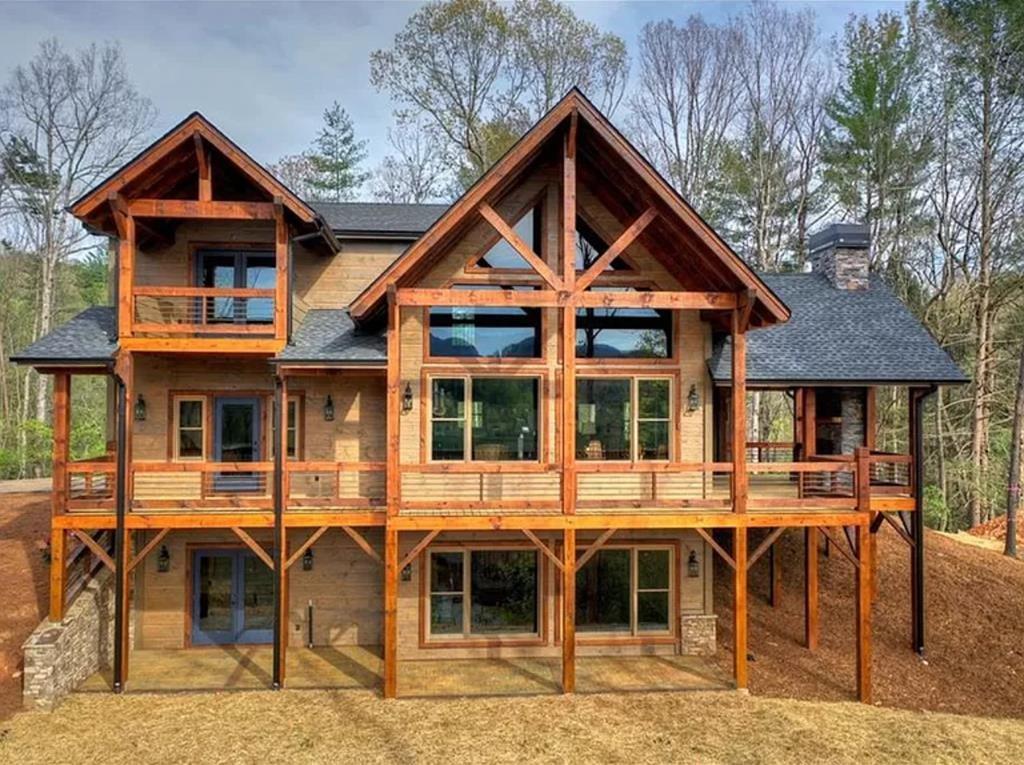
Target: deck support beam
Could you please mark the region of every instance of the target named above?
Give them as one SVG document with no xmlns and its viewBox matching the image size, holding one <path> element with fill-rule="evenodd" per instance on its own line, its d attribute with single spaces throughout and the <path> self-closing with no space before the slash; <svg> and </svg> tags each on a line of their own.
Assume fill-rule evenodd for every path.
<svg viewBox="0 0 1024 765">
<path fill-rule="evenodd" d="M 383 678 L 383 694 L 386 699 L 397 698 L 397 673 L 398 609 L 399 541 L 399 531 L 389 526 L 385 530 L 384 581 L 384 655 Z"/>
<path fill-rule="evenodd" d="M 931 388 L 918 389 L 912 388 L 909 392 L 910 426 L 910 444 L 913 460 L 912 481 L 914 501 L 914 510 L 911 521 L 913 544 L 911 548 L 911 594 L 912 648 L 918 655 L 923 656 L 925 649 L 925 561 L 924 490 L 924 464 L 923 409 L 924 399 L 938 389 L 933 385 Z"/>
<path fill-rule="evenodd" d="M 274 518 L 274 537 L 272 563 L 273 571 L 274 618 L 273 629 L 273 687 L 280 690 L 285 682 L 287 627 L 287 535 L 284 518 L 284 507 L 286 502 L 285 471 L 287 440 L 287 377 L 278 374 L 275 379 L 273 417 L 274 423 L 273 432 L 275 436 L 273 486 Z"/>
<path fill-rule="evenodd" d="M 746 689 L 748 684 L 748 666 L 747 662 L 748 644 L 747 595 L 747 580 L 748 562 L 747 558 L 748 530 L 744 527 L 737 527 L 734 531 L 734 541 L 733 558 L 735 565 L 733 571 L 734 593 L 733 615 L 734 659 L 734 678 L 737 689 Z"/>
<path fill-rule="evenodd" d="M 59 372 L 54 375 L 53 394 L 53 444 L 52 467 L 53 488 L 52 492 L 51 519 L 66 512 L 67 491 L 67 465 L 69 458 L 70 412 L 70 390 L 71 378 L 69 372 Z M 51 522 L 49 617 L 51 621 L 60 622 L 64 617 L 66 566 L 65 533 Z"/>
<path fill-rule="evenodd" d="M 813 651 L 818 648 L 820 632 L 819 607 L 819 576 L 818 571 L 819 535 L 817 527 L 810 526 L 805 529 L 805 645 L 807 649 Z"/>
<path fill-rule="evenodd" d="M 857 661 L 857 699 L 864 703 L 871 703 L 872 696 L 871 681 L 872 643 L 871 626 L 872 612 L 872 588 L 871 549 L 875 540 L 867 525 L 857 526 L 857 541 L 858 565 L 856 569 L 856 601 L 857 641 L 856 657 Z"/>
<path fill-rule="evenodd" d="M 112 689 L 116 693 L 123 692 L 127 682 L 129 658 L 129 596 L 128 569 L 130 553 L 130 541 L 126 523 L 128 507 L 131 500 L 131 492 L 129 467 L 131 458 L 131 426 L 129 421 L 133 383 L 132 353 L 121 350 L 115 366 L 116 430 L 115 520 L 114 547 L 114 647 Z"/>
<path fill-rule="evenodd" d="M 564 529 L 563 536 L 562 588 L 563 597 L 562 622 L 562 692 L 567 694 L 575 692 L 575 669 L 576 647 L 575 624 L 576 596 L 576 533 L 574 529 Z"/>
</svg>

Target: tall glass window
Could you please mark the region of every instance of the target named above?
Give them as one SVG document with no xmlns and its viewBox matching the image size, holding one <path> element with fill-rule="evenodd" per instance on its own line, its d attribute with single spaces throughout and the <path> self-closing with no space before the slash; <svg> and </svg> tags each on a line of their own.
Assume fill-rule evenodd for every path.
<svg viewBox="0 0 1024 765">
<path fill-rule="evenodd" d="M 538 402 L 539 381 L 533 377 L 503 378 L 480 377 L 476 378 L 436 378 L 432 380 L 431 415 L 432 428 L 431 451 L 433 460 L 463 460 L 467 458 L 482 461 L 535 461 L 538 457 Z"/>
<path fill-rule="evenodd" d="M 576 629 L 582 633 L 607 633 L 627 635 L 660 634 L 671 632 L 671 596 L 673 585 L 672 549 L 667 547 L 603 548 L 576 572 Z"/>
<path fill-rule="evenodd" d="M 645 308 L 581 308 L 577 310 L 576 348 L 577 358 L 666 358 L 671 355 L 672 341 L 672 311 Z M 602 288 L 593 288 L 593 291 L 609 291 Z"/>
<path fill-rule="evenodd" d="M 578 378 L 577 383 L 576 453 L 578 460 L 670 460 L 672 424 L 671 384 L 669 378 Z"/>
<path fill-rule="evenodd" d="M 429 347 L 431 356 L 451 357 L 536 358 L 541 356 L 541 309 L 510 306 L 466 306 L 462 307 L 434 307 L 429 310 Z M 469 286 L 456 289 L 501 290 L 506 288 L 490 285 Z M 515 289 L 534 289 L 527 287 Z"/>
</svg>

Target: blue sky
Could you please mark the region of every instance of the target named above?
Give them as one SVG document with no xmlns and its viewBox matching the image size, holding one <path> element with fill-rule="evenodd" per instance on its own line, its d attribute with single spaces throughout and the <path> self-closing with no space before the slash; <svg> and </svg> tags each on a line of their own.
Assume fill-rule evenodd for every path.
<svg viewBox="0 0 1024 765">
<path fill-rule="evenodd" d="M 141 92 L 152 99 L 159 111 L 157 131 L 162 132 L 193 110 L 200 110 L 260 161 L 272 162 L 282 155 L 303 150 L 318 129 L 322 108 L 337 98 L 354 117 L 357 133 L 370 141 L 368 166 L 376 165 L 388 150 L 383 134 L 392 121 L 393 103 L 369 84 L 369 56 L 372 50 L 389 46 L 395 34 L 420 3 L 394 0 L 383 2 L 309 3 L 241 2 L 0 3 L 0 77 L 6 82 L 11 68 L 32 58 L 40 41 L 54 35 L 70 47 L 115 40 L 123 46 L 131 76 Z M 644 22 L 666 18 L 682 20 L 695 12 L 714 20 L 740 13 L 745 2 L 631 2 L 591 0 L 571 3 L 579 15 L 621 35 L 632 48 Z M 850 13 L 867 14 L 903 8 L 903 2 L 821 0 L 785 3 L 790 7 L 813 7 L 826 38 L 839 32 Z"/>
</svg>

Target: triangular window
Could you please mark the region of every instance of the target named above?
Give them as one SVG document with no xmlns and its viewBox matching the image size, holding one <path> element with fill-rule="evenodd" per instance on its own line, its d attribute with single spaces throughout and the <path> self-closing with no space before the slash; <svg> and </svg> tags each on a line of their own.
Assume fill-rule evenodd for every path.
<svg viewBox="0 0 1024 765">
<path fill-rule="evenodd" d="M 532 268 L 513 247 L 513 246 L 502 237 L 475 262 L 475 267 L 494 269 L 532 271 Z M 540 254 L 540 213 L 539 208 L 530 208 L 516 223 L 513 227 L 516 233 L 530 248 L 535 253 Z"/>
<path fill-rule="evenodd" d="M 578 272 L 585 272 L 610 246 L 581 218 L 577 217 L 575 237 L 575 267 Z M 630 265 L 624 261 L 622 257 L 618 257 L 606 266 L 602 271 L 630 270 Z"/>
</svg>

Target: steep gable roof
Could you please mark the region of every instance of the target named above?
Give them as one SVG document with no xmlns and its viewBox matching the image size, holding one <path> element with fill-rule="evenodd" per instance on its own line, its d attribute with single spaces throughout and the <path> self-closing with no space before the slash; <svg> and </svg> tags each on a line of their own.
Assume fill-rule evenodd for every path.
<svg viewBox="0 0 1024 765">
<path fill-rule="evenodd" d="M 685 231 L 686 242 L 714 259 L 716 276 L 735 290 L 747 289 L 755 292 L 755 303 L 752 319 L 755 324 L 767 324 L 786 320 L 789 314 L 787 308 L 728 245 L 585 97 L 578 89 L 573 89 L 543 117 L 454 204 L 398 259 L 349 305 L 353 317 L 360 320 L 378 311 L 390 285 L 406 277 L 426 258 L 434 254 L 460 224 L 476 215 L 480 204 L 499 192 L 520 173 L 573 114 L 618 161 L 624 174 L 628 174 L 648 192 L 674 222 L 677 231 Z"/>
</svg>

